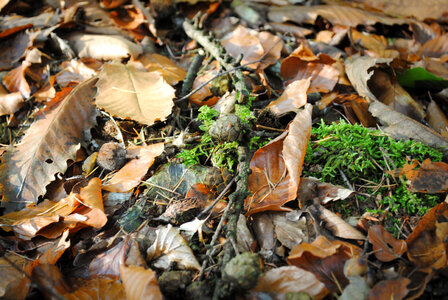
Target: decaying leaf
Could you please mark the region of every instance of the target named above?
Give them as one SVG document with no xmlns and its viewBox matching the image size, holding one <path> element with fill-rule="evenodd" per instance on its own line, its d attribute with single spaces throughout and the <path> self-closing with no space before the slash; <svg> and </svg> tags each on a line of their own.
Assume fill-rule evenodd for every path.
<svg viewBox="0 0 448 300">
<path fill-rule="evenodd" d="M 171 112 L 173 106 L 174 90 L 163 78 L 158 72 L 149 72 L 143 71 L 132 64 L 111 63 L 104 65 L 102 70 L 99 75 L 99 80 L 97 85 L 98 91 L 96 98 L 96 104 L 111 114 L 124 119 L 128 118 L 150 126 L 158 120 L 163 121 Z"/>
<path fill-rule="evenodd" d="M 358 247 L 346 242 L 338 241 L 330 241 L 325 237 L 320 235 L 311 244 L 305 243 L 298 245 L 292 249 L 288 258 L 287 259 L 288 264 L 304 269 L 313 273 L 330 291 L 341 292 L 338 288 L 343 288 L 348 284 L 348 280 L 344 274 L 344 266 L 345 262 L 352 257 L 361 253 L 361 249 Z"/>
<path fill-rule="evenodd" d="M 162 300 L 163 298 L 158 285 L 156 274 L 153 270 L 131 265 L 131 266 L 120 265 L 120 273 L 123 284 L 126 294 L 127 300 L 138 300 L 142 299 L 155 300 Z"/>
<path fill-rule="evenodd" d="M 447 263 L 446 242 L 446 237 L 448 233 L 448 205 L 445 201 L 431 209 L 419 222 L 417 226 L 411 234 L 406 240 L 408 250 L 407 253 L 408 258 L 420 269 L 420 271 L 429 273 L 434 269 L 438 269 L 446 267 Z"/>
<path fill-rule="evenodd" d="M 163 77 L 170 85 L 176 85 L 179 81 L 183 81 L 186 75 L 186 71 L 182 68 L 178 66 L 169 58 L 159 54 L 153 53 L 146 53 L 139 57 L 137 61 L 141 63 L 145 68 L 148 72 L 159 71 Z"/>
<path fill-rule="evenodd" d="M 405 164 L 402 169 L 397 170 L 398 175 L 402 175 L 406 176 L 408 189 L 413 192 L 426 193 L 442 193 L 448 191 L 448 164 L 441 162 L 433 162 L 429 159 L 425 159 L 421 164 L 419 162 L 414 160 L 411 164 Z"/>
<path fill-rule="evenodd" d="M 168 226 L 159 228 L 156 232 L 157 237 L 154 243 L 147 251 L 147 259 L 149 260 L 158 259 L 153 265 L 159 268 L 167 269 L 172 261 L 176 262 L 180 268 L 201 270 L 199 269 L 201 268 L 192 251 L 178 231 L 178 230 L 169 225 Z"/>
<path fill-rule="evenodd" d="M 157 156 L 159 156 L 164 150 L 164 143 L 158 143 L 156 144 L 151 144 L 147 146 L 136 146 L 136 147 L 127 149 L 129 155 L 136 157 L 130 161 L 117 172 L 114 174 L 112 178 L 103 185 L 103 189 L 111 192 L 126 193 L 130 191 L 139 184 L 140 184 L 142 179 L 145 175 Z"/>
<path fill-rule="evenodd" d="M 413 139 L 434 147 L 439 147 L 443 149 L 448 149 L 448 140 L 435 131 L 412 119 L 392 109 L 378 101 L 375 101 L 370 104 L 369 110 L 374 117 L 378 118 L 380 123 L 385 126 L 381 128 L 386 132 L 390 134 L 395 138 L 400 139 Z"/>
<path fill-rule="evenodd" d="M 236 57 L 243 53 L 243 57 L 241 64 L 253 63 L 248 65 L 248 66 L 255 69 L 263 69 L 277 61 L 280 57 L 280 52 L 283 46 L 282 39 L 268 32 L 261 32 L 249 29 L 241 25 L 239 25 L 227 36 L 223 38 L 222 42 L 227 51 L 233 56 Z"/>
<path fill-rule="evenodd" d="M 274 299 L 284 299 L 284 295 L 287 293 L 295 293 L 304 292 L 316 299 L 323 299 L 329 292 L 323 283 L 318 280 L 314 274 L 298 267 L 292 266 L 285 266 L 283 267 L 275 268 L 268 271 L 259 277 L 257 286 L 251 290 L 257 292 L 273 293 Z"/>
<path fill-rule="evenodd" d="M 388 17 L 384 15 L 346 6 L 332 5 L 317 5 L 315 6 L 288 6 L 278 7 L 272 6 L 269 10 L 268 17 L 271 21 L 278 22 L 283 22 L 290 21 L 298 23 L 314 23 L 318 16 L 321 16 L 329 21 L 334 25 L 341 25 L 351 27 L 355 27 L 358 25 L 373 25 L 376 23 L 380 23 L 388 25 L 407 23 L 408 20 Z"/>
<path fill-rule="evenodd" d="M 128 57 L 137 58 L 143 51 L 142 47 L 118 35 L 98 35 L 79 33 L 75 33 L 70 36 L 69 39 L 71 46 L 80 58 L 93 58 L 101 60 L 108 60 L 119 59 Z"/>
<path fill-rule="evenodd" d="M 296 198 L 302 169 L 303 162 L 311 132 L 311 105 L 308 104 L 303 111 L 299 112 L 295 118 L 288 126 L 287 131 L 265 146 L 255 152 L 250 165 L 252 172 L 249 176 L 248 185 L 252 195 L 245 199 L 245 206 L 249 214 L 269 210 L 275 210 L 280 211 L 289 209 L 282 207 L 283 204 Z"/>
<path fill-rule="evenodd" d="M 332 90 L 338 81 L 339 77 L 339 70 L 332 66 L 336 61 L 328 55 L 322 53 L 317 56 L 314 55 L 311 49 L 309 49 L 302 43 L 299 47 L 292 52 L 289 56 L 282 61 L 281 66 L 281 74 L 288 84 L 296 80 L 311 79 L 311 83 L 308 91 L 309 93 L 318 92 L 328 92 Z"/>
<path fill-rule="evenodd" d="M 102 205 L 101 186 L 101 182 L 99 178 L 93 178 L 86 187 L 81 189 L 79 194 L 73 192 L 67 197 L 56 202 L 48 200 L 43 201 L 37 205 L 30 205 L 22 210 L 10 213 L 0 217 L 2 228 L 7 231 L 12 230 L 24 239 L 29 239 L 37 235 L 41 235 L 50 238 L 55 238 L 61 235 L 66 228 L 74 229 L 82 226 L 81 224 L 98 228 L 103 226 L 107 223 L 107 218 L 103 211 Z"/>
<path fill-rule="evenodd" d="M 388 262 L 398 258 L 406 252 L 407 248 L 406 242 L 403 240 L 398 240 L 394 238 L 392 234 L 385 230 L 383 226 L 379 225 L 374 225 L 369 228 L 368 235 L 369 242 L 372 244 L 375 256 L 380 260 L 384 262 Z"/>
<path fill-rule="evenodd" d="M 96 109 L 91 102 L 95 92 L 94 86 L 95 80 L 88 80 L 74 89 L 60 105 L 41 118 L 30 127 L 18 146 L 9 150 L 2 158 L 4 162 L 0 165 L 0 190 L 4 198 L 2 204 L 6 208 L 7 212 L 22 208 L 28 204 L 37 202 L 39 196 L 44 195 L 46 185 L 54 179 L 54 175 L 59 172 L 64 173 L 67 167 L 66 160 L 75 158 L 82 136 L 83 131 L 92 127 L 95 121 Z"/>
<path fill-rule="evenodd" d="M 270 110 L 274 115 L 279 116 L 292 111 L 295 111 L 305 105 L 307 101 L 307 92 L 310 85 L 311 77 L 305 79 L 297 80 L 288 85 L 280 97 L 276 100 L 271 102 L 266 108 Z"/>
</svg>

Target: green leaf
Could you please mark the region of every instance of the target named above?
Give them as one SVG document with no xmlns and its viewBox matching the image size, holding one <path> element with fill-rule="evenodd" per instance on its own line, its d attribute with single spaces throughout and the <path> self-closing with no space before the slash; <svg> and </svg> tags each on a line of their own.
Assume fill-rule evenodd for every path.
<svg viewBox="0 0 448 300">
<path fill-rule="evenodd" d="M 448 88 L 448 80 L 444 80 L 444 79 L 435 75 L 420 67 L 409 69 L 404 72 L 397 75 L 398 81 L 402 86 L 406 88 L 421 89 L 425 89 L 433 91 L 439 91 L 445 88 Z"/>
</svg>

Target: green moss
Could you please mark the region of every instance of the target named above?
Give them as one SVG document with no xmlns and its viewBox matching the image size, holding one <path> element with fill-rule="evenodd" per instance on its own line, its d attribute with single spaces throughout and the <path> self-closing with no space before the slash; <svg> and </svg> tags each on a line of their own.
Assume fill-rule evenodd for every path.
<svg viewBox="0 0 448 300">
<path fill-rule="evenodd" d="M 351 125 L 343 121 L 327 125 L 322 121 L 319 126 L 312 129 L 312 139 L 309 144 L 305 160 L 304 175 L 319 177 L 323 181 L 335 184 L 346 185 L 340 173 L 340 169 L 352 184 L 366 193 L 374 196 L 381 194 L 380 206 L 369 210 L 376 213 L 388 211 L 393 214 L 404 213 L 422 216 L 438 202 L 440 196 L 409 192 L 405 180 L 398 180 L 387 174 L 386 171 L 400 168 L 408 161 L 415 159 L 422 161 L 427 158 L 436 161 L 441 161 L 443 155 L 440 151 L 419 142 L 411 141 L 396 141 L 380 131 L 368 129 L 359 125 Z M 392 186 L 385 187 L 387 179 Z M 347 212 L 347 207 L 343 207 L 342 212 Z"/>
</svg>

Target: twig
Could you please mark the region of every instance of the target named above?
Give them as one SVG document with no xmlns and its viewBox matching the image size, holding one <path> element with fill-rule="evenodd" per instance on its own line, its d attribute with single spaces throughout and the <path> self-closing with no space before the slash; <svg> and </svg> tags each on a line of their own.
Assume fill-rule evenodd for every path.
<svg viewBox="0 0 448 300">
<path fill-rule="evenodd" d="M 181 91 L 182 98 L 190 92 L 192 88 L 193 84 L 194 81 L 200 68 L 205 57 L 205 52 L 201 49 L 200 49 L 197 54 L 194 58 L 189 68 L 182 87 L 182 93 Z"/>
<path fill-rule="evenodd" d="M 225 188 L 212 203 L 201 212 L 199 214 L 197 217 L 199 219 L 208 214 L 213 208 L 222 198 L 228 191 L 235 181 L 235 178 L 232 178 L 232 179 L 229 183 Z"/>
</svg>

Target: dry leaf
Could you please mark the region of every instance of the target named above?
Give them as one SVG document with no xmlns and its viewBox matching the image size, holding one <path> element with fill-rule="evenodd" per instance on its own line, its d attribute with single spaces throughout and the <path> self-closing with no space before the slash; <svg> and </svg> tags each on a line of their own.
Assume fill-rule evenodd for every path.
<svg viewBox="0 0 448 300">
<path fill-rule="evenodd" d="M 19 110 L 22 107 L 24 103 L 22 96 L 20 92 L 10 93 L 8 93 L 1 85 L 0 87 L 0 116 L 6 115 L 13 114 Z"/>
<path fill-rule="evenodd" d="M 78 83 L 88 79 L 97 75 L 97 71 L 89 67 L 81 61 L 77 60 L 72 60 L 68 61 L 64 61 L 62 64 L 63 69 L 56 74 L 56 81 L 60 87 L 66 87 L 69 83 L 74 82 Z"/>
<path fill-rule="evenodd" d="M 318 210 L 319 208 L 319 214 L 320 219 L 324 222 L 326 228 L 332 232 L 334 236 L 346 239 L 361 239 L 359 240 L 365 239 L 365 236 L 359 231 L 345 221 L 336 214 L 320 205 L 319 204 Z"/>
<path fill-rule="evenodd" d="M 444 34 L 428 41 L 424 44 L 422 46 L 418 52 L 419 56 L 436 57 L 442 57 L 442 56 L 447 54 L 448 52 L 448 35 Z"/>
<path fill-rule="evenodd" d="M 280 57 L 280 52 L 283 46 L 282 39 L 268 32 L 261 32 L 249 29 L 239 24 L 232 33 L 223 38 L 222 43 L 226 49 L 232 56 L 237 57 L 241 54 L 243 54 L 243 58 L 240 64 L 245 64 L 252 63 L 247 66 L 254 69 L 263 69 L 270 65 L 275 63 Z"/>
<path fill-rule="evenodd" d="M 119 300 L 126 299 L 126 295 L 125 293 L 124 286 L 117 280 L 105 277 L 92 277 L 94 278 L 82 279 L 77 281 L 73 288 L 73 292 L 69 292 L 62 295 L 65 299 L 70 300 L 91 300 L 96 299 Z"/>
<path fill-rule="evenodd" d="M 384 15 L 346 6 L 330 5 L 317 5 L 313 6 L 298 6 L 270 7 L 268 14 L 268 18 L 272 21 L 277 22 L 285 22 L 289 21 L 297 23 L 314 23 L 318 16 L 320 16 L 326 19 L 334 25 L 341 25 L 351 27 L 355 27 L 358 25 L 373 25 L 376 23 L 381 23 L 387 25 L 402 24 L 408 22 L 408 20 L 388 17 Z"/>
<path fill-rule="evenodd" d="M 419 271 L 430 273 L 432 270 L 446 267 L 447 263 L 446 242 L 446 237 L 448 234 L 448 222 L 441 222 L 438 220 L 448 221 L 448 205 L 446 202 L 442 202 L 430 210 L 419 222 L 417 226 L 411 234 L 406 240 L 408 250 L 407 253 L 408 258 L 421 270 Z"/>
<path fill-rule="evenodd" d="M 12 67 L 14 63 L 18 62 L 25 54 L 25 51 L 32 46 L 34 41 L 39 34 L 39 32 L 30 32 L 26 31 L 17 33 L 5 39 L 0 40 L 0 70 L 8 69 Z"/>
<path fill-rule="evenodd" d="M 145 22 L 145 18 L 142 12 L 138 9 L 134 5 L 124 7 L 119 11 L 111 11 L 108 16 L 113 19 L 116 24 L 120 27 L 130 30 L 136 29 Z"/>
<path fill-rule="evenodd" d="M 25 78 L 25 73 L 28 68 L 31 64 L 27 61 L 23 61 L 21 65 L 7 73 L 2 80 L 3 85 L 7 88 L 9 92 L 13 93 L 14 92 L 20 92 L 24 98 L 28 98 L 31 93 L 31 89 L 28 83 Z"/>
<path fill-rule="evenodd" d="M 131 191 L 135 187 L 140 184 L 142 179 L 146 174 L 153 163 L 155 158 L 161 154 L 164 150 L 164 143 L 159 143 L 155 144 L 151 144 L 147 146 L 138 146 L 128 150 L 128 154 L 131 151 L 135 152 L 136 158 L 131 160 L 116 173 L 114 174 L 112 178 L 103 185 L 103 189 L 111 192 L 126 193 Z"/>
<path fill-rule="evenodd" d="M 169 115 L 174 104 L 173 99 L 175 95 L 175 91 L 163 78 L 158 72 L 146 72 L 139 69 L 135 66 L 131 64 L 126 65 L 117 63 L 105 64 L 99 76 L 99 80 L 97 85 L 98 91 L 96 98 L 96 104 L 110 113 L 123 119 L 128 118 L 147 125 L 152 125 L 158 120 L 163 121 Z"/>
<path fill-rule="evenodd" d="M 126 294 L 127 300 L 141 300 L 145 299 L 152 300 L 162 300 L 163 298 L 157 282 L 156 274 L 153 270 L 131 265 L 127 267 L 123 265 L 120 265 L 120 273 L 123 284 Z"/>
<path fill-rule="evenodd" d="M 286 293 L 295 293 L 304 292 L 313 297 L 313 299 L 323 299 L 329 292 L 323 283 L 318 280 L 314 274 L 303 269 L 293 266 L 285 266 L 283 267 L 275 268 L 268 271 L 259 277 L 257 286 L 251 290 L 255 292 L 273 293 L 274 299 L 284 299 Z"/>
<path fill-rule="evenodd" d="M 0 257 L 0 275 L 2 279 L 0 282 L 0 298 L 5 299 L 17 300 L 21 300 L 25 299 L 28 292 L 29 286 L 29 279 L 25 277 L 25 273 L 18 270 L 11 265 L 4 257 Z M 27 264 L 30 262 L 25 258 L 16 254 L 10 253 L 6 253 L 5 257 L 21 270 L 25 271 Z"/>
<path fill-rule="evenodd" d="M 279 213 L 271 213 L 272 219 L 274 226 L 276 237 L 281 244 L 287 248 L 290 249 L 304 241 L 308 241 L 311 233 L 313 229 L 308 226 L 307 222 L 306 217 L 303 216 L 299 218 L 292 218 L 290 214 L 297 214 L 298 210 L 286 213 L 283 212 Z"/>
<path fill-rule="evenodd" d="M 40 195 L 44 195 L 46 185 L 54 180 L 54 176 L 57 172 L 64 173 L 67 167 L 66 160 L 75 158 L 82 136 L 83 131 L 92 127 L 95 121 L 96 110 L 91 101 L 95 92 L 94 86 L 95 80 L 89 80 L 76 87 L 59 106 L 33 124 L 27 131 L 20 144 L 6 153 L 2 158 L 4 162 L 0 165 L 0 190 L 4 197 L 2 204 L 6 208 L 7 212 L 19 209 L 30 203 L 35 203 Z"/>
<path fill-rule="evenodd" d="M 430 100 L 432 101 L 428 104 L 427 111 L 426 120 L 431 127 L 433 129 L 439 133 L 443 136 L 447 137 L 448 135 L 448 119 L 444 112 L 443 112 L 434 100 Z"/>
<path fill-rule="evenodd" d="M 200 270 L 201 268 L 192 251 L 178 231 L 178 230 L 169 225 L 168 226 L 159 228 L 156 232 L 157 237 L 154 243 L 147 251 L 147 259 L 149 260 L 158 259 L 154 264 L 157 268 L 167 269 L 171 261 L 177 262 L 179 268 Z"/>
<path fill-rule="evenodd" d="M 100 60 L 110 60 L 130 57 L 137 58 L 143 51 L 142 47 L 130 41 L 119 35 L 99 35 L 79 33 L 74 33 L 68 39 L 71 46 L 80 58 L 88 57 Z"/>
<path fill-rule="evenodd" d="M 368 235 L 369 242 L 372 244 L 374 252 L 376 258 L 384 262 L 388 262 L 398 258 L 407 251 L 407 246 L 405 240 L 398 240 L 394 238 L 392 234 L 385 230 L 383 226 L 379 225 L 374 225 L 369 228 Z"/>
<path fill-rule="evenodd" d="M 186 75 L 186 71 L 182 68 L 178 66 L 169 58 L 159 54 L 153 53 L 146 53 L 139 57 L 137 61 L 141 63 L 145 68 L 148 72 L 159 71 L 163 77 L 170 85 L 176 85 L 179 81 L 183 81 Z"/>
<path fill-rule="evenodd" d="M 269 210 L 273 210 L 280 211 L 289 209 L 282 207 L 283 204 L 296 198 L 300 179 L 300 175 L 306 150 L 311 133 L 311 118 L 312 106 L 307 104 L 304 110 L 298 113 L 292 122 L 288 125 L 288 129 L 284 133 L 268 144 L 256 151 L 250 163 L 251 173 L 248 180 L 248 185 L 252 195 L 245 199 L 245 207 L 249 215 L 259 212 Z"/>
<path fill-rule="evenodd" d="M 288 84 L 296 80 L 307 79 L 311 77 L 311 84 L 307 93 L 320 92 L 328 92 L 332 90 L 338 81 L 339 77 L 339 71 L 333 65 L 336 60 L 325 54 L 320 54 L 316 57 L 310 49 L 308 49 L 303 43 L 281 62 L 281 74 Z"/>
<path fill-rule="evenodd" d="M 118 244 L 97 256 L 92 260 L 89 266 L 89 272 L 90 276 L 94 275 L 97 276 L 101 276 L 120 277 L 120 268 L 125 262 L 127 254 L 129 250 L 129 240 L 121 240 Z"/>
<path fill-rule="evenodd" d="M 400 300 L 405 298 L 409 291 L 407 286 L 411 281 L 409 278 L 400 277 L 399 278 L 380 281 L 370 290 L 369 295 L 369 299 L 389 299 Z"/>
<path fill-rule="evenodd" d="M 319 236 L 311 244 L 305 243 L 298 245 L 292 249 L 288 258 L 287 259 L 288 264 L 293 265 L 311 272 L 331 291 L 336 292 L 341 292 L 338 288 L 343 288 L 348 284 L 348 280 L 344 274 L 344 265 L 346 261 L 352 257 L 361 253 L 361 249 L 358 247 L 348 243 L 336 240 L 337 241 L 330 241 L 323 236 Z"/>
<path fill-rule="evenodd" d="M 390 134 L 397 139 L 413 139 L 421 142 L 433 147 L 439 147 L 443 149 L 448 149 L 448 140 L 433 130 L 410 118 L 392 109 L 378 101 L 375 101 L 370 104 L 369 110 L 375 118 L 376 117 L 383 126 L 381 129 Z"/>
<path fill-rule="evenodd" d="M 282 94 L 277 100 L 270 102 L 266 108 L 270 110 L 274 115 L 279 116 L 292 111 L 296 111 L 307 103 L 307 92 L 310 85 L 311 77 L 308 78 L 294 81 L 286 87 Z"/>
</svg>

